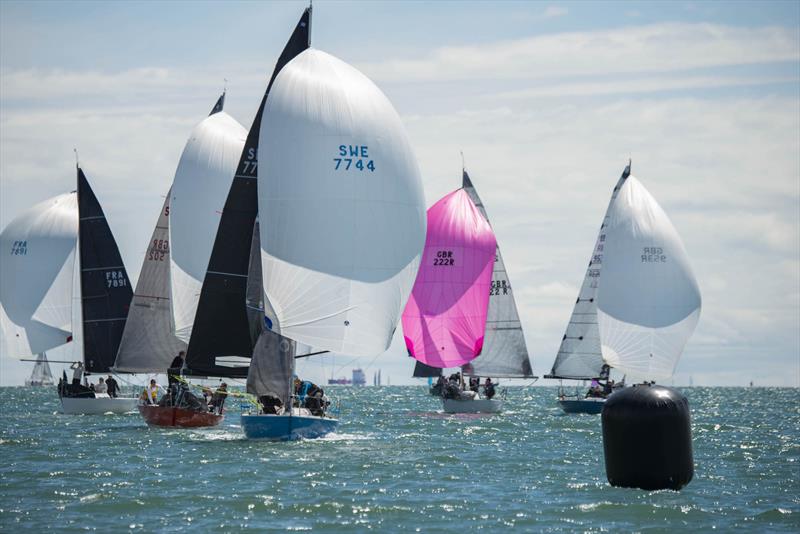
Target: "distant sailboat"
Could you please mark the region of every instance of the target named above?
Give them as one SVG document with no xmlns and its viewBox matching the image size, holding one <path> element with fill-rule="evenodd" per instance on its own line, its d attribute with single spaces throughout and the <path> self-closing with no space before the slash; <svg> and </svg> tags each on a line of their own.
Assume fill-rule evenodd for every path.
<svg viewBox="0 0 800 534">
<path fill-rule="evenodd" d="M 467 365 L 478 357 L 484 349 L 493 265 L 496 257 L 497 243 L 490 226 L 465 189 L 461 188 L 445 196 L 428 210 L 428 228 L 422 262 L 411 296 L 403 313 L 402 323 L 407 350 L 410 355 L 428 368 L 440 369 Z M 478 399 L 474 392 L 463 392 L 455 397 L 443 398 L 445 412 L 495 412 L 500 410 L 500 400 Z"/>
<path fill-rule="evenodd" d="M 686 343 L 694 330 L 699 318 L 701 303 L 700 293 L 683 244 L 677 232 L 664 211 L 639 181 L 631 175 L 629 163 L 615 186 L 581 289 L 551 372 L 546 378 L 582 380 L 607 378 L 610 367 L 646 380 L 671 378 Z M 582 398 L 562 395 L 558 402 L 567 413 L 599 413 L 605 400 L 602 396 Z"/>
<path fill-rule="evenodd" d="M 42 353 L 37 356 L 37 360 L 30 376 L 25 383 L 26 386 L 51 386 L 55 384 L 47 358 L 45 353 Z"/>
<path fill-rule="evenodd" d="M 339 421 L 306 407 L 293 406 L 292 377 L 297 343 L 307 345 L 318 351 L 342 352 L 355 355 L 377 355 L 388 348 L 418 267 L 425 232 L 424 201 L 418 167 L 399 116 L 383 93 L 365 76 L 343 61 L 308 47 L 311 8 L 307 9 L 279 61 L 265 101 L 258 142 L 258 201 L 261 271 L 263 278 L 264 329 L 254 349 L 247 390 L 264 401 L 262 414 L 242 414 L 242 427 L 248 438 L 283 439 L 318 437 L 334 431 Z"/>
<path fill-rule="evenodd" d="M 104 393 L 96 393 L 80 383 L 84 375 L 110 372 L 127 316 L 132 293 L 124 265 L 102 209 L 82 170 L 77 167 L 77 191 L 43 202 L 24 212 L 10 223 L 0 237 L 3 249 L 12 253 L 0 256 L 0 266 L 4 275 L 0 284 L 0 322 L 10 353 L 19 357 L 26 357 L 72 341 L 72 300 L 76 267 L 78 271 L 83 350 L 82 361 L 74 362 L 72 384 L 65 380 L 59 391 L 63 412 L 69 414 L 124 413 L 135 409 L 136 400 L 132 398 L 112 398 Z M 76 244 L 78 249 L 77 267 L 75 260 Z"/>
</svg>

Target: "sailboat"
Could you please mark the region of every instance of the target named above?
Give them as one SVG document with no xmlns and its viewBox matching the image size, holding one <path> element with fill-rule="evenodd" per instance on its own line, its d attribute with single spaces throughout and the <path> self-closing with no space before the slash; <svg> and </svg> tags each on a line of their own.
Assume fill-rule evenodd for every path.
<svg viewBox="0 0 800 534">
<path fill-rule="evenodd" d="M 64 414 L 126 413 L 135 409 L 136 398 L 113 398 L 104 393 L 97 393 L 80 383 L 85 375 L 110 372 L 128 312 L 132 292 L 120 254 L 102 209 L 80 166 L 77 166 L 77 191 L 59 196 L 36 205 L 13 220 L 3 232 L 0 240 L 5 250 L 11 250 L 11 254 L 0 256 L 3 275 L 0 285 L 0 323 L 11 354 L 26 357 L 72 341 L 72 300 L 75 272 L 77 267 L 82 330 L 83 354 L 81 361 L 73 362 L 73 375 L 71 384 L 65 378 L 58 390 Z M 77 266 L 75 260 L 75 246 L 79 249 Z"/>
<path fill-rule="evenodd" d="M 258 181 L 259 251 L 263 291 L 263 329 L 254 348 L 248 376 L 248 392 L 262 400 L 259 411 L 241 414 L 242 426 L 246 437 L 276 440 L 320 437 L 337 429 L 338 420 L 307 406 L 295 406 L 292 384 L 295 359 L 308 354 L 297 354 L 299 344 L 316 350 L 363 356 L 379 354 L 388 348 L 417 273 L 425 233 L 424 200 L 419 170 L 400 117 L 384 94 L 363 74 L 337 58 L 309 47 L 310 6 L 304 13 L 278 64 L 264 99 L 258 137 Z"/>
<path fill-rule="evenodd" d="M 44 352 L 37 356 L 36 362 L 30 376 L 25 383 L 26 386 L 51 386 L 55 384 L 47 358 Z"/>
<path fill-rule="evenodd" d="M 612 369 L 647 380 L 670 378 L 686 344 L 698 323 L 701 306 L 701 296 L 682 241 L 665 212 L 637 178 L 631 175 L 630 162 L 615 186 L 594 247 L 587 271 L 551 372 L 546 378 L 581 380 L 608 378 L 608 371 Z M 557 401 L 566 413 L 601 413 L 605 400 L 604 396 L 570 397 L 562 393 Z"/>
<path fill-rule="evenodd" d="M 532 368 L 511 284 L 498 242 L 493 264 L 484 342 L 481 354 L 471 361 L 461 366 L 464 376 L 504 378 L 536 378 L 533 374 Z M 445 411 L 479 409 L 497 413 L 503 407 L 499 401 L 475 404 L 446 400 Z M 462 186 L 485 219 L 491 225 L 483 203 L 465 168 L 462 168 Z M 416 361 L 413 377 L 439 377 L 442 373 L 442 369 Z M 442 383 L 431 384 L 430 391 L 431 395 L 442 396 Z"/>
<path fill-rule="evenodd" d="M 403 313 L 402 322 L 405 341 L 409 355 L 428 367 L 440 369 L 463 366 L 476 359 L 484 349 L 493 266 L 495 262 L 497 246 L 496 239 L 489 224 L 463 187 L 442 198 L 428 210 L 428 228 L 422 262 L 411 296 Z M 442 394 L 444 410 L 448 413 L 477 412 L 498 412 L 501 405 L 499 400 L 480 398 L 474 391 L 459 391 L 454 395 L 449 395 L 446 387 Z"/>
</svg>

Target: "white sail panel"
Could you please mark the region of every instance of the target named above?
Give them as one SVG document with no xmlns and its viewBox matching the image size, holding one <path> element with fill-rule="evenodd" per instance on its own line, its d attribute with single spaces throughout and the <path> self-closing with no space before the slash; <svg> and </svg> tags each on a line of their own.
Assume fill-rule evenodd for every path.
<svg viewBox="0 0 800 534">
<path fill-rule="evenodd" d="M 74 267 L 78 230 L 77 194 L 69 192 L 40 203 L 25 211 L 10 222 L 0 235 L 0 326 L 8 353 L 13 357 L 26 358 L 67 343 L 72 337 L 72 303 Z"/>
<path fill-rule="evenodd" d="M 202 285 L 206 273 L 220 218 L 242 151 L 247 132 L 238 122 L 225 112 L 217 112 L 205 119 L 194 128 L 186 144 L 176 172 L 172 188 L 170 224 L 171 266 L 170 271 L 172 299 L 172 320 L 177 337 L 187 343 L 190 337 Z"/>
<path fill-rule="evenodd" d="M 262 262 L 266 299 L 274 309 L 282 335 L 318 349 L 362 355 L 382 353 L 388 346 L 414 282 L 425 238 L 426 211 L 418 166 L 399 117 L 385 95 L 367 78 L 351 66 L 323 52 L 310 48 L 288 63 L 275 79 L 264 111 L 259 144 L 259 208 L 261 224 Z"/>
<path fill-rule="evenodd" d="M 630 164 L 624 170 L 614 188 L 590 258 L 586 273 L 550 374 L 546 378 L 585 379 L 599 377 L 604 363 L 600 340 L 600 333 L 597 317 L 597 295 L 603 266 L 606 229 L 612 207 L 621 188 L 630 174 Z"/>
<path fill-rule="evenodd" d="M 175 336 L 171 329 L 170 292 L 170 279 L 169 275 L 170 259 L 169 227 L 170 215 L 170 196 L 168 192 L 147 248 L 114 365 L 114 371 L 137 373 L 165 372 L 175 355 L 181 350 L 186 350 L 187 344 Z"/>
<path fill-rule="evenodd" d="M 664 379 L 671 376 L 686 343 L 693 332 L 699 318 L 701 299 L 698 285 L 690 266 L 684 246 L 676 230 L 661 207 L 637 179 L 630 175 L 623 185 L 609 211 L 603 259 L 603 276 L 597 295 L 598 321 L 604 358 L 610 366 L 639 377 Z"/>
</svg>

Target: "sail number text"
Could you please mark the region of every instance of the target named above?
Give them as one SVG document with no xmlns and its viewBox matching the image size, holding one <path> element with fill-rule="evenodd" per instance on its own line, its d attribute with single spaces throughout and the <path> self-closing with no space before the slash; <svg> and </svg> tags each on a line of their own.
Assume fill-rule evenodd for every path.
<svg viewBox="0 0 800 534">
<path fill-rule="evenodd" d="M 663 254 L 663 247 L 643 247 L 641 257 L 641 262 L 654 263 L 663 263 L 667 261 L 667 256 Z"/>
<path fill-rule="evenodd" d="M 125 275 L 123 271 L 105 271 L 105 276 L 107 284 L 107 288 L 115 287 L 123 287 L 127 286 L 127 281 Z"/>
<path fill-rule="evenodd" d="M 155 239 L 152 243 L 150 248 L 148 252 L 148 260 L 153 261 L 164 261 L 166 256 L 169 251 L 169 240 Z"/>
<path fill-rule="evenodd" d="M 16 240 L 13 244 L 11 250 L 11 255 L 27 255 L 27 240 Z"/>
<path fill-rule="evenodd" d="M 453 256 L 453 252 L 449 250 L 439 250 L 436 254 L 433 264 L 435 266 L 453 266 L 455 262 Z"/>
<path fill-rule="evenodd" d="M 505 280 L 492 280 L 490 288 L 490 296 L 503 295 L 508 295 L 511 288 L 509 283 Z"/>
<path fill-rule="evenodd" d="M 368 146 L 364 145 L 339 145 L 338 150 L 338 157 L 333 158 L 335 165 L 334 170 L 343 170 L 347 171 L 355 169 L 361 171 L 368 170 L 371 172 L 375 172 L 375 165 L 373 160 L 369 159 Z"/>
</svg>

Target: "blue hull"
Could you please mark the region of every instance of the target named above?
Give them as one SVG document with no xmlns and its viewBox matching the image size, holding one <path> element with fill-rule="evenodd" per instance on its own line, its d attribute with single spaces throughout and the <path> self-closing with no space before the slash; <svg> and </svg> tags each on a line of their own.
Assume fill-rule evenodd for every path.
<svg viewBox="0 0 800 534">
<path fill-rule="evenodd" d="M 299 415 L 251 415 L 241 414 L 241 421 L 242 427 L 247 439 L 264 439 L 276 441 L 284 441 L 300 439 L 312 439 L 324 436 L 335 431 L 338 425 L 338 419 Z"/>
<path fill-rule="evenodd" d="M 563 400 L 557 401 L 565 413 L 572 414 L 578 413 L 593 414 L 601 414 L 606 399 L 596 400 L 581 399 L 569 400 Z"/>
</svg>

